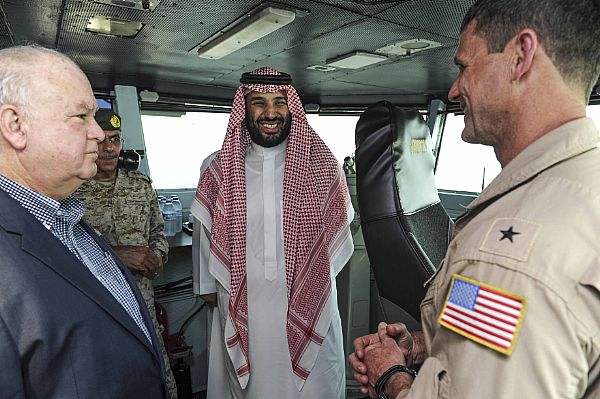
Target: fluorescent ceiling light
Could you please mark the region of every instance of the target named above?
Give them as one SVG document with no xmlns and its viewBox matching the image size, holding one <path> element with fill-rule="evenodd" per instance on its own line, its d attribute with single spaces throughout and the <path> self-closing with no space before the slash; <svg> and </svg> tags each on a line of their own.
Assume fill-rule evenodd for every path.
<svg viewBox="0 0 600 399">
<path fill-rule="evenodd" d="M 288 10 L 271 7 L 266 8 L 235 25 L 231 28 L 198 49 L 198 55 L 203 58 L 215 59 L 219 59 L 236 51 L 290 23 L 295 19 L 295 12 Z"/>
<path fill-rule="evenodd" d="M 377 63 L 387 60 L 387 57 L 382 55 L 374 54 L 363 52 L 352 52 L 354 53 L 347 54 L 328 61 L 327 61 L 326 65 L 332 67 L 341 68 L 356 69 L 360 68 Z"/>
</svg>

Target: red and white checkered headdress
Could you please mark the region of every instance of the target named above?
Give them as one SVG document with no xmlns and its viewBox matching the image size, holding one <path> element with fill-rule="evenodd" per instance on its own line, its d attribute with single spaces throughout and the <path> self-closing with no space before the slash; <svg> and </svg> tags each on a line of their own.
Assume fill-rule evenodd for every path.
<svg viewBox="0 0 600 399">
<path fill-rule="evenodd" d="M 265 83 L 246 82 L 240 85 L 235 95 L 227 131 L 221 150 L 201 177 L 191 212 L 211 231 L 211 255 L 230 277 L 228 313 L 224 334 L 229 355 L 236 370 L 241 387 L 246 388 L 250 373 L 250 361 L 248 353 L 248 311 L 245 255 L 246 243 L 246 211 L 245 156 L 251 139 L 245 124 L 245 94 L 251 91 L 270 93 L 282 90 L 287 93 L 288 107 L 292 115 L 291 129 L 288 138 L 283 187 L 283 215 L 284 247 L 288 296 L 287 336 L 293 372 L 297 377 L 297 386 L 301 387 L 311 371 L 335 310 L 335 300 L 331 294 L 332 280 L 339 269 L 331 273 L 332 258 L 351 247 L 349 219 L 350 200 L 344 174 L 336 159 L 324 143 L 309 125 L 298 94 L 281 73 L 272 68 L 265 67 L 252 71 L 251 76 L 263 75 Z M 347 258 L 336 262 L 345 264 Z"/>
</svg>

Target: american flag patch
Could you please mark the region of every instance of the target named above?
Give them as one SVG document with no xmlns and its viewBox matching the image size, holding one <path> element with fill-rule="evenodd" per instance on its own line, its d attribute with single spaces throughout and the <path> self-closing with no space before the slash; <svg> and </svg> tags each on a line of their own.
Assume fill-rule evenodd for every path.
<svg viewBox="0 0 600 399">
<path fill-rule="evenodd" d="M 517 341 L 525 312 L 526 304 L 525 298 L 495 287 L 455 274 L 453 278 L 449 294 L 438 321 L 442 325 L 459 334 L 505 355 L 510 356 Z"/>
</svg>

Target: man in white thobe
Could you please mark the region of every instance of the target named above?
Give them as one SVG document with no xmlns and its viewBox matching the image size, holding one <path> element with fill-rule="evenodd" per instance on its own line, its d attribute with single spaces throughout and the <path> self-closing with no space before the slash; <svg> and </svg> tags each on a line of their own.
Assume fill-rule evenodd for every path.
<svg viewBox="0 0 600 399">
<path fill-rule="evenodd" d="M 208 398 L 344 398 L 345 382 L 341 324 L 337 307 L 335 278 L 352 254 L 353 248 L 349 228 L 352 212 L 343 172 L 334 157 L 308 124 L 300 101 L 289 77 L 270 68 L 261 68 L 245 75 L 235 97 L 227 134 L 221 151 L 205 160 L 192 212 L 196 220 L 194 224 L 194 254 L 195 290 L 214 308 L 210 347 Z"/>
</svg>

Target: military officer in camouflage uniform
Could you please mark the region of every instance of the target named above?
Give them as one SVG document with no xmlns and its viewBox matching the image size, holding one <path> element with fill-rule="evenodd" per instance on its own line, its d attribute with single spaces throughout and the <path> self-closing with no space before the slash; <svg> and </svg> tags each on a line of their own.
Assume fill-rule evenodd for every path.
<svg viewBox="0 0 600 399">
<path fill-rule="evenodd" d="M 151 314 L 161 345 L 167 373 L 166 379 L 169 398 L 177 398 L 177 391 L 175 382 L 161 336 L 161 329 L 156 318 L 152 279 L 159 275 L 166 260 L 169 247 L 163 232 L 164 223 L 150 178 L 141 172 L 118 169 L 117 165 L 122 143 L 120 128 L 121 120 L 117 114 L 107 109 L 100 109 L 95 115 L 96 120 L 106 135 L 105 140 L 98 145 L 97 174 L 78 189 L 75 194 L 86 206 L 85 220 L 98 230 L 132 272 L 139 286 Z"/>
</svg>

